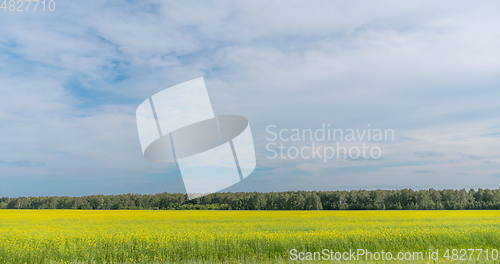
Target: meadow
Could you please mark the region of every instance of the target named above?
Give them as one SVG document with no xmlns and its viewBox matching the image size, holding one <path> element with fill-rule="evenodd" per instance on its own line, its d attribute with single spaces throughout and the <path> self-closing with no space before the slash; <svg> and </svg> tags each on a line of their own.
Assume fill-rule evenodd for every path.
<svg viewBox="0 0 500 264">
<path fill-rule="evenodd" d="M 500 248 L 500 211 L 204 211 L 148 210 L 0 210 L 0 263 L 239 263 L 287 263 L 299 253 L 292 255 L 290 251 L 303 252 L 320 252 L 324 249 L 342 252 L 351 249 L 364 249 L 374 252 L 392 252 L 396 258 L 397 252 L 425 252 L 426 259 L 419 261 L 414 260 L 372 261 L 361 259 L 349 263 L 428 263 L 427 254 L 439 249 L 439 260 L 430 263 L 500 263 L 497 255 Z M 465 260 L 459 260 L 463 252 L 453 252 L 452 249 L 482 249 L 482 255 L 478 256 L 479 250 Z"/>
</svg>

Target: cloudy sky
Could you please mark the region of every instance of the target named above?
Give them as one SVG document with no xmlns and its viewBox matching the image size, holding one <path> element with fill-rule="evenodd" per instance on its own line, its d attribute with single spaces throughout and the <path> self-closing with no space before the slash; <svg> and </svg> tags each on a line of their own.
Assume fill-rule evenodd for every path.
<svg viewBox="0 0 500 264">
<path fill-rule="evenodd" d="M 135 121 L 135 109 L 145 98 L 167 87 L 201 76 L 205 77 L 214 109 L 218 114 L 240 114 L 250 119 L 255 141 L 258 167 L 253 175 L 227 190 L 254 191 L 425 188 L 496 188 L 500 186 L 500 6 L 497 1 L 484 1 L 480 6 L 468 1 L 380 1 L 371 5 L 364 1 L 80 1 L 56 0 L 56 12 L 9 12 L 0 8 L 0 189 L 0 196 L 43 195 L 67 195 L 174 192 L 184 191 L 179 173 L 174 165 L 150 163 L 142 157 Z M 319 160 L 303 159 L 286 160 L 266 158 L 266 126 L 271 124 L 285 128 L 319 128 L 323 122 L 341 128 L 362 128 L 368 126 L 395 129 L 396 139 L 383 145 L 383 158 L 375 160 L 337 160 L 324 163 Z"/>
</svg>

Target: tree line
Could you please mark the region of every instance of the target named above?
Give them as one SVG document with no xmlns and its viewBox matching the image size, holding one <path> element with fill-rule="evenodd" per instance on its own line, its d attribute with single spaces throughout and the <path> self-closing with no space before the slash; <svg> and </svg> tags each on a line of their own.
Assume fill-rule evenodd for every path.
<svg viewBox="0 0 500 264">
<path fill-rule="evenodd" d="M 499 189 L 441 190 L 413 190 L 409 189 L 397 190 L 386 190 L 320 191 L 296 191 L 263 193 L 253 192 L 231 193 L 216 193 L 190 200 L 183 194 L 162 193 L 158 194 L 132 194 L 110 195 L 96 195 L 77 197 L 58 196 L 46 197 L 32 197 L 0 198 L 0 209 L 84 209 L 107 210 L 130 209 L 142 209 L 163 210 L 168 209 L 185 210 L 320 210 L 455 210 L 489 209 L 494 210 L 500 209 L 500 187 Z"/>
</svg>

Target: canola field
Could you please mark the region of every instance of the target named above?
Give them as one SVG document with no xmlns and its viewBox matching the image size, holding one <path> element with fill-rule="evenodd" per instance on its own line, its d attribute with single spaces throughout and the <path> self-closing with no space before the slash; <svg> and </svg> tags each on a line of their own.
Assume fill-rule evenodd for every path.
<svg viewBox="0 0 500 264">
<path fill-rule="evenodd" d="M 343 259 L 341 263 L 500 263 L 498 252 L 500 248 L 500 211 L 144 211 L 138 210 L 116 211 L 69 210 L 0 210 L 0 263 L 292 263 L 313 258 L 314 262 L 337 263 L 334 253 L 362 249 L 367 253 L 390 252 L 394 255 L 390 261 L 373 258 Z M 429 260 L 427 255 L 438 250 L 439 259 Z M 400 253 L 408 259 L 396 259 Z M 424 259 L 418 259 L 418 252 L 422 252 Z M 319 254 L 329 253 L 318 259 Z"/>
</svg>

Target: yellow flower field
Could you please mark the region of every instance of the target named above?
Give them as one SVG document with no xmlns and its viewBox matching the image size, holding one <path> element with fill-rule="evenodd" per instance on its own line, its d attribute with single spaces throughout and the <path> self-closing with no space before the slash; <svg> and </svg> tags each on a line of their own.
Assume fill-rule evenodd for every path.
<svg viewBox="0 0 500 264">
<path fill-rule="evenodd" d="M 299 257 L 294 252 L 302 252 L 302 258 L 310 252 L 321 252 L 327 250 L 338 252 L 360 249 L 376 252 L 382 251 L 391 252 L 395 255 L 399 252 L 423 252 L 425 259 L 417 261 L 388 261 L 364 259 L 351 260 L 350 263 L 436 263 L 500 263 L 497 259 L 500 246 L 500 211 L 138 211 L 46 210 L 0 210 L 0 263 L 195 263 L 234 263 L 239 262 L 260 263 L 288 262 Z M 426 255 L 435 250 L 439 250 L 439 260 L 429 262 Z M 460 260 L 462 249 L 479 249 L 475 251 L 468 251 L 467 260 Z"/>
</svg>

